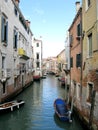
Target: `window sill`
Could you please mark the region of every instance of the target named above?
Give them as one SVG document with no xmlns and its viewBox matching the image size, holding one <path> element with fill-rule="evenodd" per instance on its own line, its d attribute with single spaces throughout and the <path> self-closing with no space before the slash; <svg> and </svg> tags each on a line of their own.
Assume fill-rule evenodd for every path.
<svg viewBox="0 0 98 130">
<path fill-rule="evenodd" d="M 87 56 L 86 59 L 94 58 L 93 57 L 93 56 Z"/>
</svg>

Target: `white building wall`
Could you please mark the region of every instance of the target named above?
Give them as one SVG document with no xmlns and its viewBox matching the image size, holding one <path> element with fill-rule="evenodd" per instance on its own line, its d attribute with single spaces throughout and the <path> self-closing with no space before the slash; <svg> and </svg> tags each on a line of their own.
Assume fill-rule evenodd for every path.
<svg viewBox="0 0 98 130">
<path fill-rule="evenodd" d="M 34 75 L 36 75 L 40 74 L 42 77 L 42 52 L 43 54 L 42 49 L 42 40 L 40 39 L 36 39 L 34 38 L 33 42 L 34 56 L 34 68 L 35 72 Z M 40 62 L 40 64 L 39 68 L 37 68 L 37 64 L 36 63 L 38 60 Z M 37 59 L 36 55 L 38 52 L 39 56 L 39 59 Z M 39 47 L 37 47 L 37 43 L 39 43 Z"/>
<path fill-rule="evenodd" d="M 0 0 L 0 71 L 1 73 L 2 65 L 2 56 L 5 56 L 6 61 L 5 62 L 5 68 L 7 68 L 11 69 L 10 74 L 11 72 L 11 75 L 9 79 L 7 81 L 7 85 L 9 86 L 14 84 L 14 71 L 15 67 L 17 67 L 18 66 L 20 62 L 22 62 L 26 64 L 30 64 L 32 66 L 33 61 L 31 60 L 33 60 L 32 43 L 32 33 L 29 27 L 27 27 L 29 30 L 29 35 L 26 30 L 21 23 L 19 19 L 19 15 L 20 13 L 24 20 L 25 21 L 24 17 L 19 8 L 15 5 L 15 1 L 13 0 Z M 7 17 L 8 23 L 8 44 L 9 45 L 5 46 L 1 43 L 1 19 L 2 15 L 5 15 Z M 13 31 L 15 27 L 18 33 L 18 39 L 17 46 L 17 50 L 13 49 Z M 28 61 L 23 59 L 20 59 L 20 57 L 18 51 L 19 48 L 23 48 L 25 50 L 26 54 L 30 59 Z M 23 41 L 19 39 L 19 36 L 20 32 L 21 34 L 25 40 L 25 43 L 23 43 Z M 15 15 L 14 10 L 15 6 L 17 10 L 17 16 Z M 15 64 L 14 62 L 15 59 Z M 2 87 L 2 84 L 1 85 Z"/>
<path fill-rule="evenodd" d="M 69 32 L 67 32 L 67 34 L 65 44 L 65 53 L 66 65 L 66 69 L 70 70 L 70 49 L 69 36 Z"/>
</svg>

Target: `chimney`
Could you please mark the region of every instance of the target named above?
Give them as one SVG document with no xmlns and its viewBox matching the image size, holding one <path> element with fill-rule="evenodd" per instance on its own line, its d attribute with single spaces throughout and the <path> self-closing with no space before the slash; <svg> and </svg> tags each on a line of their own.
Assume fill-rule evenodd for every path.
<svg viewBox="0 0 98 130">
<path fill-rule="evenodd" d="M 19 6 L 19 4 L 20 0 L 15 0 L 16 5 Z"/>
<path fill-rule="evenodd" d="M 77 13 L 80 8 L 80 2 L 78 1 L 74 4 L 76 4 L 76 11 Z"/>
<path fill-rule="evenodd" d="M 27 26 L 31 27 L 30 26 L 30 22 L 31 21 L 27 20 L 26 21 Z"/>
</svg>

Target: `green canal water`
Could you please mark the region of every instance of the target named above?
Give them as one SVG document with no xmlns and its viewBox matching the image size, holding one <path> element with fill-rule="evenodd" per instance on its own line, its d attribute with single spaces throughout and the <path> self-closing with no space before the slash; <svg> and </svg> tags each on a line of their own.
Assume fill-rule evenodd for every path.
<svg viewBox="0 0 98 130">
<path fill-rule="evenodd" d="M 57 78 L 57 77 L 49 75 L 46 79 L 43 79 L 39 82 L 33 82 L 33 84 L 27 88 L 20 94 L 14 99 L 21 99 L 25 101 L 25 105 L 23 106 L 19 109 L 9 113 L 3 114 L 5 115 L 0 115 L 0 130 L 83 130 L 83 129 L 78 120 L 76 117 L 73 117 L 73 122 L 71 123 L 65 122 L 61 122 L 57 116 L 56 116 L 54 111 L 53 104 L 54 100 L 59 97 L 62 98 L 66 97 L 65 96 L 65 92 L 63 87 L 62 89 L 59 85 L 59 82 Z"/>
</svg>

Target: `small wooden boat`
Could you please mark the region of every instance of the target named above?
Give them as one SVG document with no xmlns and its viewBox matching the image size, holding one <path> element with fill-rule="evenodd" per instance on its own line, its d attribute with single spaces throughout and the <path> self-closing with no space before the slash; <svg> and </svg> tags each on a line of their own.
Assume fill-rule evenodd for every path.
<svg viewBox="0 0 98 130">
<path fill-rule="evenodd" d="M 15 101 L 5 102 L 7 103 L 0 104 L 0 113 L 5 112 L 12 111 L 16 109 L 17 107 L 19 110 L 20 106 L 24 105 L 25 102 L 22 100 L 13 100 Z"/>
<path fill-rule="evenodd" d="M 54 101 L 54 106 L 55 112 L 61 121 L 67 121 L 72 122 L 71 115 L 72 114 L 69 108 L 68 109 L 68 105 L 63 99 L 59 98 Z"/>
<path fill-rule="evenodd" d="M 41 79 L 40 75 L 34 75 L 33 78 L 34 81 L 40 81 L 40 77 Z"/>
</svg>

